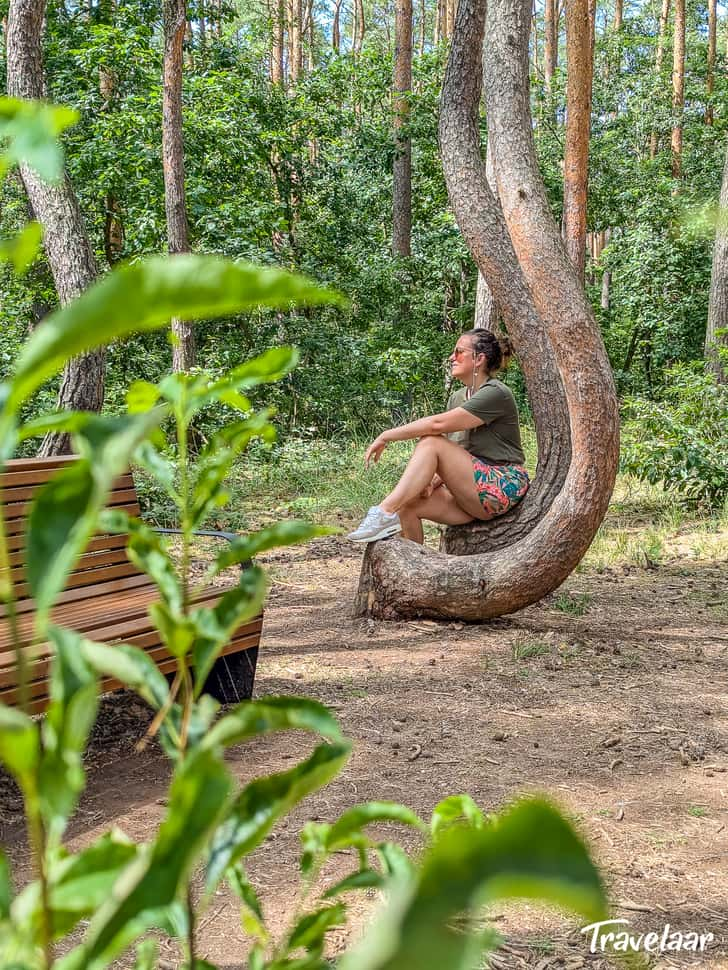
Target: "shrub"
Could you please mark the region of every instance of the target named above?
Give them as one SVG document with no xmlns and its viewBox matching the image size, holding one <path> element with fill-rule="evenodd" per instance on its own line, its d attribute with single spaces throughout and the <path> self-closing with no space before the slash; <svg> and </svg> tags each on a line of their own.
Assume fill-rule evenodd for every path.
<svg viewBox="0 0 728 970">
<path fill-rule="evenodd" d="M 717 383 L 714 376 L 695 366 L 679 365 L 667 371 L 668 380 L 662 400 L 656 402 L 637 397 L 629 398 L 625 403 L 626 423 L 624 427 L 622 447 L 622 470 L 651 483 L 658 483 L 714 508 L 722 505 L 728 497 L 728 386 Z"/>
</svg>

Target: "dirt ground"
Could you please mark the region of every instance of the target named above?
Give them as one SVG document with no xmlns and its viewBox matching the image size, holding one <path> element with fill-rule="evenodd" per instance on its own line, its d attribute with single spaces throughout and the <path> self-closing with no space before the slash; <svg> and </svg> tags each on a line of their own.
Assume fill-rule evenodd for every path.
<svg viewBox="0 0 728 970">
<path fill-rule="evenodd" d="M 715 934 L 706 954 L 655 959 L 654 967 L 728 967 L 728 696 L 725 689 L 728 660 L 728 570 L 725 563 L 672 561 L 655 568 L 620 567 L 577 574 L 553 597 L 516 615 L 480 625 L 441 622 L 375 623 L 350 616 L 361 553 L 338 538 L 325 538 L 307 547 L 275 552 L 266 558 L 273 578 L 256 680 L 256 694 L 302 694 L 321 700 L 335 710 L 356 747 L 346 771 L 326 789 L 306 801 L 252 857 L 248 873 L 259 888 L 270 923 L 282 933 L 294 912 L 299 829 L 307 818 L 332 819 L 352 804 L 376 798 L 404 802 L 427 818 L 439 798 L 466 791 L 486 810 L 496 810 L 523 793 L 545 792 L 572 817 L 589 842 L 610 887 L 616 915 L 628 919 L 632 933 L 670 929 Z M 86 844 L 114 824 L 139 841 L 151 836 L 163 813 L 168 764 L 155 746 L 138 753 L 133 748 L 149 720 L 145 706 L 126 693 L 105 699 L 88 756 L 88 788 L 69 836 L 73 848 Z M 506 942 L 491 962 L 496 969 L 528 967 L 547 970 L 607 967 L 604 957 L 592 956 L 574 918 L 538 906 L 500 906 L 488 914 Z M 200 955 L 225 968 L 243 967 L 246 948 L 234 899 L 222 890 L 200 924 Z M 312 748 L 310 737 L 281 733 L 232 749 L 229 761 L 241 780 L 288 767 Z M 6 779 L 0 787 L 1 838 L 22 870 L 24 850 L 17 795 Z M 354 900 L 352 929 L 331 935 L 334 953 L 359 934 L 377 900 Z M 342 855 L 326 875 L 349 872 L 353 859 Z M 164 966 L 177 967 L 176 951 L 163 944 Z M 396 832 L 403 844 L 417 848 L 414 835 Z"/>
</svg>

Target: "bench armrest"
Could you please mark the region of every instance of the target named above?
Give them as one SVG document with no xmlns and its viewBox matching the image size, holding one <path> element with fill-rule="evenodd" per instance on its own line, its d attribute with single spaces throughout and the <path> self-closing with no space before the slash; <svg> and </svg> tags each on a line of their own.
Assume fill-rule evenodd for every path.
<svg viewBox="0 0 728 970">
<path fill-rule="evenodd" d="M 223 539 L 230 542 L 239 537 L 234 533 L 212 530 L 196 530 L 192 532 L 192 536 L 209 537 Z M 162 534 L 181 535 L 182 529 L 172 529 L 156 527 L 151 527 L 154 532 Z M 252 560 L 247 560 L 239 564 L 242 572 L 252 566 Z"/>
</svg>

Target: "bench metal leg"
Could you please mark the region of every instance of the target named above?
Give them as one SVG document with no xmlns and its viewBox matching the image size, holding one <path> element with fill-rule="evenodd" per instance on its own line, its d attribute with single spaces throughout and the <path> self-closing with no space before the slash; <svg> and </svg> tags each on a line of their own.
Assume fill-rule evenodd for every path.
<svg viewBox="0 0 728 970">
<path fill-rule="evenodd" d="M 250 699 L 252 695 L 258 654 L 258 645 L 246 650 L 220 657 L 215 663 L 205 684 L 204 693 L 209 694 L 217 700 L 226 704 L 237 703 L 243 700 Z"/>
</svg>

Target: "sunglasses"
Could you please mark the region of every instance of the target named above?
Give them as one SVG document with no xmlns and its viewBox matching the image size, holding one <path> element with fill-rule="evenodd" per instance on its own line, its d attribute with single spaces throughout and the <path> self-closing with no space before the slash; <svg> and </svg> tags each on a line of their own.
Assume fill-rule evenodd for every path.
<svg viewBox="0 0 728 970">
<path fill-rule="evenodd" d="M 475 357 L 475 353 L 472 348 L 455 347 L 451 355 L 458 359 L 464 354 L 471 354 Z"/>
</svg>

